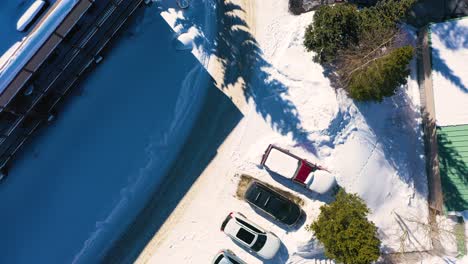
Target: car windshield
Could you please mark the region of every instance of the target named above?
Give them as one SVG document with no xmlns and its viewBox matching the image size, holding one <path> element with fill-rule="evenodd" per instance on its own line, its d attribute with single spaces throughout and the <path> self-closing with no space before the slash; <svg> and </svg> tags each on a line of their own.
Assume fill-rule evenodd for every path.
<svg viewBox="0 0 468 264">
<path fill-rule="evenodd" d="M 247 244 L 249 244 L 250 245 L 253 241 L 255 237 L 255 235 L 249 232 L 243 228 L 240 228 L 236 235 L 237 239 L 238 238 Z"/>
<path fill-rule="evenodd" d="M 252 249 L 253 250 L 257 252 L 262 249 L 265 244 L 267 236 L 265 235 L 259 234 L 261 235 L 258 235 L 257 239 L 253 246 L 251 247 Z"/>
<path fill-rule="evenodd" d="M 220 260 L 223 260 L 224 257 L 221 253 L 220 257 L 219 255 L 217 259 L 216 257 L 216 261 L 215 259 L 214 264 L 218 264 L 222 261 Z"/>
<path fill-rule="evenodd" d="M 246 227 L 257 233 L 263 233 L 262 231 L 248 223 L 242 220 L 243 219 L 236 218 L 237 221 Z"/>
<path fill-rule="evenodd" d="M 234 259 L 230 257 L 227 258 L 234 264 L 241 264 L 241 263 Z"/>
</svg>

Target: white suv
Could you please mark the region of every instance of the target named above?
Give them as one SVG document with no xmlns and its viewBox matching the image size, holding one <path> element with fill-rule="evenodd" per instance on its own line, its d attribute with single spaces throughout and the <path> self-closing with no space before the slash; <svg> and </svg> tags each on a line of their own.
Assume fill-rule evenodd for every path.
<svg viewBox="0 0 468 264">
<path fill-rule="evenodd" d="M 247 264 L 243 261 L 238 257 L 232 251 L 228 249 L 223 249 L 225 250 L 222 250 L 217 254 L 212 262 L 212 264 Z"/>
<path fill-rule="evenodd" d="M 222 223 L 221 230 L 231 238 L 246 247 L 256 252 L 260 256 L 266 259 L 270 259 L 274 257 L 280 248 L 281 242 L 277 236 L 272 233 L 267 231 L 253 223 L 240 213 L 231 212 Z"/>
</svg>

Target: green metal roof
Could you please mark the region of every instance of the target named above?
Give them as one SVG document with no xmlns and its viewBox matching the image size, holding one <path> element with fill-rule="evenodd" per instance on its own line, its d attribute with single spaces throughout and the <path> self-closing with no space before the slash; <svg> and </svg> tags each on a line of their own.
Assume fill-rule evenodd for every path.
<svg viewBox="0 0 468 264">
<path fill-rule="evenodd" d="M 438 127 L 437 132 L 439 161 L 440 165 L 440 173 L 444 198 L 444 206 L 447 211 L 461 211 L 468 210 L 468 125 L 460 125 L 456 126 Z"/>
</svg>

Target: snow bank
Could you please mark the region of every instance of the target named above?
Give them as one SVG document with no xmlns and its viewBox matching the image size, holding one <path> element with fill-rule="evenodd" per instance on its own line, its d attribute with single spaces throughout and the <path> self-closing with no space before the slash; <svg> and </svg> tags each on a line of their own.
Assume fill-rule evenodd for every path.
<svg viewBox="0 0 468 264">
<path fill-rule="evenodd" d="M 62 0 L 57 3 L 52 11 L 48 15 L 37 30 L 32 32 L 22 40 L 20 45 L 16 45 L 15 52 L 11 53 L 8 59 L 4 59 L 2 64 L 0 64 L 0 93 L 4 92 L 3 91 L 43 44 L 55 30 L 71 10 L 78 2 L 80 0 Z"/>
<path fill-rule="evenodd" d="M 453 125 L 468 124 L 468 72 L 467 68 L 468 54 L 468 17 L 430 25 L 432 56 L 432 75 L 436 115 L 436 121 L 439 126 L 446 126 Z"/>
<path fill-rule="evenodd" d="M 7 63 L 10 58 L 20 47 L 22 42 L 15 42 L 0 58 L 0 70 L 3 69 L 4 65 Z"/>
<path fill-rule="evenodd" d="M 168 8 L 160 13 L 160 14 L 167 23 L 174 31 L 174 40 L 173 45 L 175 49 L 182 51 L 186 50 L 191 52 L 200 63 L 206 68 L 208 68 L 208 56 L 206 50 L 207 49 L 205 39 L 205 35 L 209 35 L 209 30 L 205 29 L 204 35 L 196 25 L 190 25 L 191 23 L 184 15 L 184 11 L 178 10 L 174 8 Z"/>
<path fill-rule="evenodd" d="M 17 22 L 17 30 L 19 31 L 23 31 L 31 22 L 37 15 L 39 13 L 46 3 L 42 0 L 39 0 L 34 2 L 20 18 Z"/>
</svg>

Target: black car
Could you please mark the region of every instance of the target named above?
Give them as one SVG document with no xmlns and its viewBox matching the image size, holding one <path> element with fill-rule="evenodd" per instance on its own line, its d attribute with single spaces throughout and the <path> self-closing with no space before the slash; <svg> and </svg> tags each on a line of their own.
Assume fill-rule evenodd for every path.
<svg viewBox="0 0 468 264">
<path fill-rule="evenodd" d="M 302 211 L 300 207 L 296 204 L 277 192 L 266 186 L 254 180 L 249 186 L 244 196 L 245 200 L 252 205 L 270 215 L 274 218 L 287 225 L 292 225 L 296 223 L 302 215 Z"/>
</svg>

